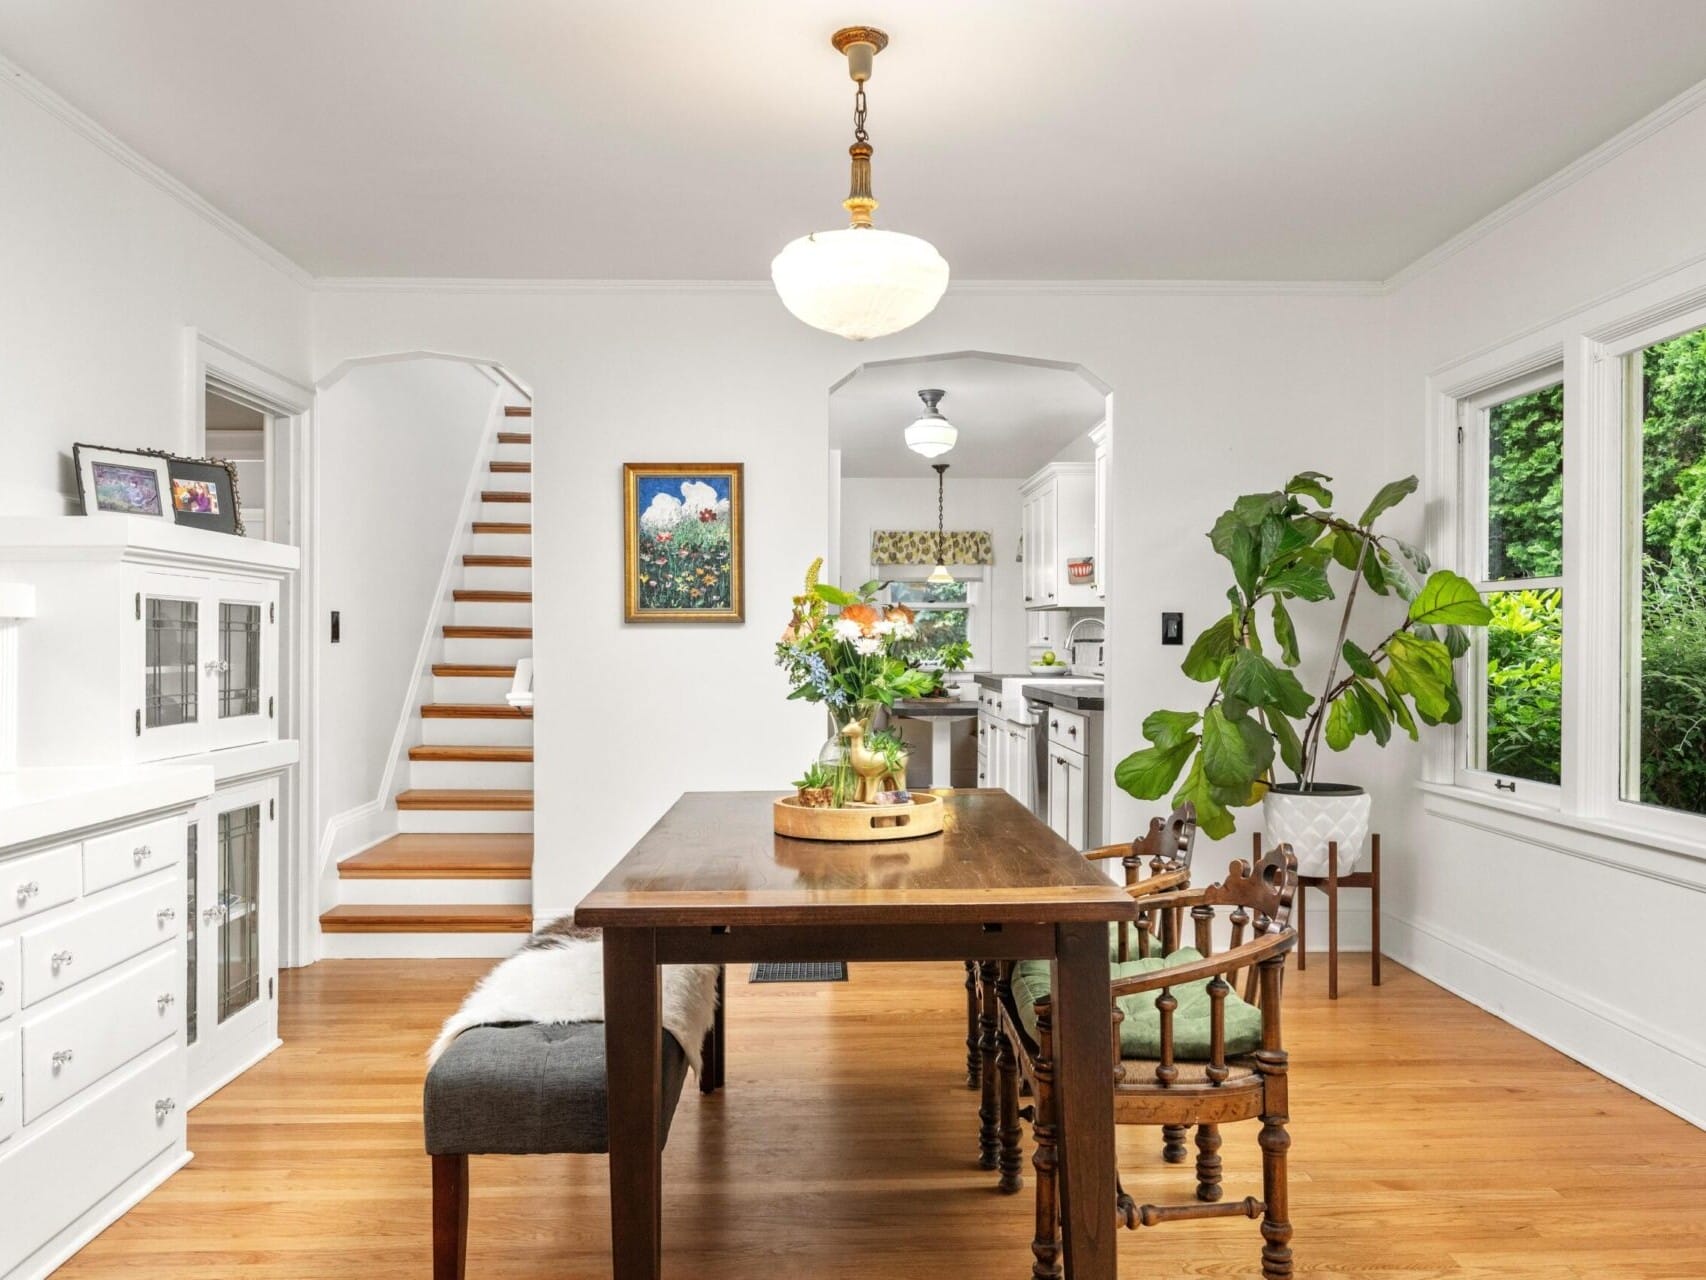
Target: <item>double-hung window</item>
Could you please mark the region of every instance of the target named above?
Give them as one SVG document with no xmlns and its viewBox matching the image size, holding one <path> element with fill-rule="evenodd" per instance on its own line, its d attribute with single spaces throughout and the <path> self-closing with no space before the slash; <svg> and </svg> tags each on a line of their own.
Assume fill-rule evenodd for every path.
<svg viewBox="0 0 1706 1280">
<path fill-rule="evenodd" d="M 1461 685 L 1465 702 L 1465 782 L 1514 793 L 1517 781 L 1555 788 L 1561 780 L 1563 731 L 1564 501 L 1564 427 L 1562 369 L 1554 367 L 1460 403 L 1462 530 L 1460 553 L 1465 569 L 1494 611 L 1491 625 L 1473 636 Z"/>
<path fill-rule="evenodd" d="M 972 645 L 975 655 L 978 645 L 977 611 L 980 582 L 963 580 L 940 584 L 920 580 L 893 580 L 887 584 L 886 597 L 889 603 L 904 605 L 913 611 L 920 645 L 935 649 L 956 640 Z"/>
</svg>

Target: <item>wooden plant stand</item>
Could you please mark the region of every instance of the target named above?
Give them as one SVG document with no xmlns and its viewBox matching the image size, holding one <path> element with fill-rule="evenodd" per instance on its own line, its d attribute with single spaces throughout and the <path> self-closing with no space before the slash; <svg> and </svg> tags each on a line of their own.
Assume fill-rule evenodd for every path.
<svg viewBox="0 0 1706 1280">
<path fill-rule="evenodd" d="M 1371 980 L 1374 987 L 1381 986 L 1380 887 L 1381 839 L 1377 832 L 1371 835 L 1371 858 L 1369 870 L 1340 876 L 1337 871 L 1337 842 L 1329 842 L 1329 867 L 1327 876 L 1298 876 L 1299 889 L 1294 907 L 1297 938 L 1296 956 L 1299 971 L 1307 968 L 1307 896 L 1302 890 L 1309 887 L 1325 890 L 1328 900 L 1328 951 L 1329 999 L 1338 999 L 1338 896 L 1341 889 L 1362 887 L 1371 891 Z M 1262 838 L 1258 832 L 1252 838 L 1254 854 L 1259 861 L 1262 851 Z"/>
</svg>

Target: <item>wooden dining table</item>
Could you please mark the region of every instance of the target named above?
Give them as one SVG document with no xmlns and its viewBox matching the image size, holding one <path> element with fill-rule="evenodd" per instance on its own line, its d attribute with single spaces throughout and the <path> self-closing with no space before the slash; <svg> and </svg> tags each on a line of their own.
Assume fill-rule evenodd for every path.
<svg viewBox="0 0 1706 1280">
<path fill-rule="evenodd" d="M 613 1267 L 616 1280 L 654 1280 L 660 1273 L 662 1242 L 662 1080 L 660 964 L 829 961 L 972 961 L 1046 958 L 1053 963 L 1060 1210 L 1066 1275 L 1077 1280 L 1115 1280 L 1116 1182 L 1113 1118 L 1108 923 L 1130 913 L 1130 898 L 1005 791 L 978 789 L 940 792 L 947 808 L 942 832 L 908 839 L 859 843 L 818 842 L 777 836 L 772 829 L 773 792 L 685 793 L 575 910 L 577 923 L 603 929 Z"/>
</svg>

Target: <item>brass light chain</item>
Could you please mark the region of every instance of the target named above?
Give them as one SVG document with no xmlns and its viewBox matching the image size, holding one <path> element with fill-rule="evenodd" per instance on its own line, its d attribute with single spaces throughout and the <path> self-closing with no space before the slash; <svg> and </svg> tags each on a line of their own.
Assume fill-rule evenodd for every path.
<svg viewBox="0 0 1706 1280">
<path fill-rule="evenodd" d="M 854 138 L 857 143 L 868 143 L 869 139 L 865 126 L 867 111 L 867 101 L 864 85 L 861 81 L 856 87 L 854 119 Z"/>
</svg>

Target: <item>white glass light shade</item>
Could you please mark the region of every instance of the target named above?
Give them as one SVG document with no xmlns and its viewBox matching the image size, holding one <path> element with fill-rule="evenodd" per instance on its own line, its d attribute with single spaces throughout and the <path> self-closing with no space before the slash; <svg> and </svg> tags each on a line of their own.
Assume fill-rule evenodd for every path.
<svg viewBox="0 0 1706 1280">
<path fill-rule="evenodd" d="M 957 430 L 951 422 L 938 414 L 928 414 L 919 418 L 906 428 L 904 435 L 908 448 L 925 457 L 935 457 L 947 452 L 953 448 L 957 440 Z"/>
<path fill-rule="evenodd" d="M 938 563 L 925 581 L 934 584 L 951 584 L 956 580 L 943 563 Z"/>
<path fill-rule="evenodd" d="M 849 228 L 815 233 L 792 241 L 772 261 L 772 280 L 787 310 L 806 324 L 859 342 L 905 330 L 932 312 L 949 282 L 949 265 L 928 241 L 900 233 L 872 228 Z"/>
</svg>

